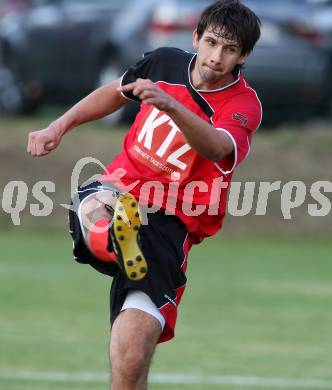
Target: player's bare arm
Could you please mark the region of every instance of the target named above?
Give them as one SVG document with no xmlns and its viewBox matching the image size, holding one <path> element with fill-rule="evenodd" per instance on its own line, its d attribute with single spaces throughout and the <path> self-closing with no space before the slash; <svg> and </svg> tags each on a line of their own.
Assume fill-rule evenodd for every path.
<svg viewBox="0 0 332 390">
<path fill-rule="evenodd" d="M 28 140 L 27 151 L 31 156 L 36 157 L 46 156 L 60 144 L 63 135 L 70 130 L 82 124 L 99 119 L 116 111 L 129 101 L 119 93 L 118 88 L 120 84 L 120 80 L 115 80 L 113 83 L 99 88 L 87 96 L 70 109 L 62 116 L 50 124 L 47 128 L 38 131 L 30 132 Z"/>
<path fill-rule="evenodd" d="M 126 92 L 132 91 L 133 95 L 139 97 L 143 104 L 148 105 L 153 105 L 160 110 L 166 112 L 181 130 L 190 146 L 203 156 L 212 161 L 220 161 L 233 152 L 234 147 L 232 141 L 225 133 L 218 130 L 192 112 L 171 96 L 156 86 L 151 80 L 145 79 L 137 79 L 135 82 L 119 87 L 119 91 Z"/>
</svg>

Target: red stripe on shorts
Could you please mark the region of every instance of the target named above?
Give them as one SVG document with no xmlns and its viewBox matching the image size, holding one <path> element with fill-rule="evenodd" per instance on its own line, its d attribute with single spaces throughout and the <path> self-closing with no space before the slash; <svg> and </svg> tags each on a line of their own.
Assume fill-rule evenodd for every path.
<svg viewBox="0 0 332 390">
<path fill-rule="evenodd" d="M 160 313 L 161 313 L 165 320 L 165 326 L 163 331 L 159 339 L 158 344 L 169 340 L 173 338 L 175 334 L 175 329 L 177 317 L 177 308 L 180 303 L 181 299 L 187 285 L 184 285 L 176 288 L 175 293 L 176 297 L 174 303 L 168 302 L 166 304 L 159 308 Z M 181 265 L 182 272 L 186 272 L 187 266 L 187 260 L 189 251 L 193 243 L 191 236 L 188 233 L 183 244 L 184 259 Z"/>
</svg>

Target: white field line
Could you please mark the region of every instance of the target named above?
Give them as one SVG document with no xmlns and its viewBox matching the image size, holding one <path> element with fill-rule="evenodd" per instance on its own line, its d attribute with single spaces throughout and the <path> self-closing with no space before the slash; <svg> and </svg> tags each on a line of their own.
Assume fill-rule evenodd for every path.
<svg viewBox="0 0 332 390">
<path fill-rule="evenodd" d="M 320 379 L 271 378 L 267 377 L 249 376 L 225 376 L 209 375 L 169 373 L 157 374 L 158 373 L 149 375 L 149 383 L 156 384 L 172 384 L 205 385 L 213 385 L 220 386 L 225 385 L 252 386 L 269 388 L 273 387 L 278 388 L 296 388 L 303 389 L 308 388 L 317 390 L 320 389 L 332 389 L 332 381 Z M 26 371 L 6 372 L 0 371 L 0 380 L 18 380 L 64 382 L 89 382 L 96 383 L 100 382 L 105 383 L 109 381 L 109 375 L 104 373 L 80 372 L 76 373 L 54 372 L 42 372 Z"/>
</svg>

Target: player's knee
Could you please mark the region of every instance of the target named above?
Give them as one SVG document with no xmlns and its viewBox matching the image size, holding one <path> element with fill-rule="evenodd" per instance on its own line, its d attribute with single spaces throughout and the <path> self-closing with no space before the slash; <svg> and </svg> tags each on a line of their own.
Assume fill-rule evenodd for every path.
<svg viewBox="0 0 332 390">
<path fill-rule="evenodd" d="M 99 199 L 95 196 L 91 196 L 82 202 L 77 213 L 80 224 L 80 228 L 85 244 L 96 258 L 102 261 L 111 262 L 115 262 L 115 256 L 112 250 L 110 250 L 108 231 L 111 223 L 112 217 L 106 208 L 103 199 Z"/>
<path fill-rule="evenodd" d="M 130 346 L 126 351 L 122 351 L 122 353 L 119 357 L 116 364 L 118 373 L 130 383 L 135 383 L 139 382 L 145 378 L 147 374 L 148 370 L 149 362 L 149 358 L 146 354 L 142 348 Z"/>
<path fill-rule="evenodd" d="M 79 210 L 78 216 L 81 222 L 86 229 L 88 229 L 97 221 L 101 219 L 106 217 L 110 217 L 110 216 L 105 207 L 105 205 L 100 203 L 96 198 L 93 197 L 82 203 L 81 206 Z"/>
</svg>

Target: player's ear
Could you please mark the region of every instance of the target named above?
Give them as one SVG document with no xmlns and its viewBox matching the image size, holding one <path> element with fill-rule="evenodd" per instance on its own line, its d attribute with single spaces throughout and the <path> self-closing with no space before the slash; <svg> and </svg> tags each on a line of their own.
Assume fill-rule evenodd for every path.
<svg viewBox="0 0 332 390">
<path fill-rule="evenodd" d="M 193 47 L 196 49 L 198 49 L 198 36 L 196 28 L 193 33 Z"/>
<path fill-rule="evenodd" d="M 245 62 L 251 53 L 249 52 L 247 53 L 246 53 L 239 58 L 238 65 L 244 65 Z"/>
</svg>

